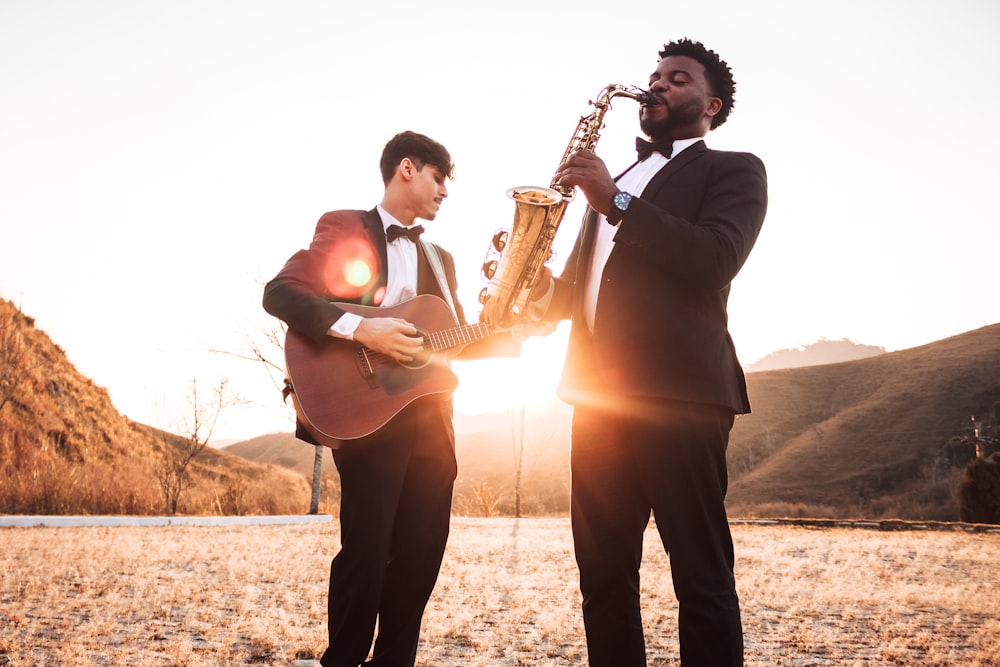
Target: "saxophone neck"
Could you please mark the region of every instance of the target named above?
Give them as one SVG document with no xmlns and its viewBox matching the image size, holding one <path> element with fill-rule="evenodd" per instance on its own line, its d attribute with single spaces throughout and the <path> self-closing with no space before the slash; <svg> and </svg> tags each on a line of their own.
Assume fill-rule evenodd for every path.
<svg viewBox="0 0 1000 667">
<path fill-rule="evenodd" d="M 590 104 L 594 107 L 593 111 L 588 115 L 581 117 L 576 129 L 563 155 L 560 166 L 567 161 L 571 154 L 583 150 L 593 152 L 600 137 L 600 133 L 604 126 L 604 116 L 611 107 L 610 102 L 614 97 L 626 97 L 634 100 L 644 105 L 654 99 L 650 93 L 636 86 L 616 84 L 608 84 Z M 549 187 L 559 192 L 567 202 L 574 198 L 575 189 L 571 187 L 561 186 L 554 177 Z"/>
</svg>

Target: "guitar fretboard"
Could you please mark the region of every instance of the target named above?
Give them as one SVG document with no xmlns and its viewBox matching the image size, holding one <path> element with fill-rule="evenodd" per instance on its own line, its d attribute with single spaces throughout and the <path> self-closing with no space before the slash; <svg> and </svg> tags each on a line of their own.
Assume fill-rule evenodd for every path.
<svg viewBox="0 0 1000 667">
<path fill-rule="evenodd" d="M 427 334 L 424 338 L 425 345 L 435 352 L 437 352 L 461 345 L 469 344 L 487 337 L 493 333 L 488 325 L 480 323 L 468 325 L 442 330 Z"/>
</svg>

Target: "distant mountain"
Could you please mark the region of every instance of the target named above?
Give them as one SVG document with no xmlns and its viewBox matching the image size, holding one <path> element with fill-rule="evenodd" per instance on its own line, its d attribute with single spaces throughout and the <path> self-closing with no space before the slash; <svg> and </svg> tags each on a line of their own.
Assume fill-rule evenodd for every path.
<svg viewBox="0 0 1000 667">
<path fill-rule="evenodd" d="M 885 353 L 885 348 L 857 343 L 847 339 L 831 340 L 821 338 L 814 343 L 797 348 L 788 348 L 776 351 L 747 366 L 745 370 L 751 372 L 828 364 L 865 358 Z"/>
</svg>

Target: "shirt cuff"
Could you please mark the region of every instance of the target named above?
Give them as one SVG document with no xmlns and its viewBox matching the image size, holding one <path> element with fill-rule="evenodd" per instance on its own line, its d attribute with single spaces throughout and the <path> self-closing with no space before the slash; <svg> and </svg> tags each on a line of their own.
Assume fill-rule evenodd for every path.
<svg viewBox="0 0 1000 667">
<path fill-rule="evenodd" d="M 354 340 L 354 333 L 362 320 L 362 317 L 352 313 L 344 313 L 330 328 L 327 332 L 327 335 L 343 339 Z"/>
<path fill-rule="evenodd" d="M 554 297 L 554 281 L 550 279 L 549 287 L 546 293 L 535 301 L 530 301 L 526 304 L 525 313 L 528 320 L 537 322 L 542 319 L 549 307 Z"/>
</svg>

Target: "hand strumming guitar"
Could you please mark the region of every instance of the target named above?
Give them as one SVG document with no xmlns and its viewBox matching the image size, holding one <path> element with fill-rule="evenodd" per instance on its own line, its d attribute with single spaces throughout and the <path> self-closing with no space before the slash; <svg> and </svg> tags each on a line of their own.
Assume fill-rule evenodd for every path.
<svg viewBox="0 0 1000 667">
<path fill-rule="evenodd" d="M 386 355 L 399 362 L 408 362 L 412 360 L 414 355 L 423 348 L 423 340 L 415 326 L 406 320 L 398 318 L 376 317 L 365 317 L 361 321 L 354 333 L 354 340 L 372 350 Z"/>
</svg>

